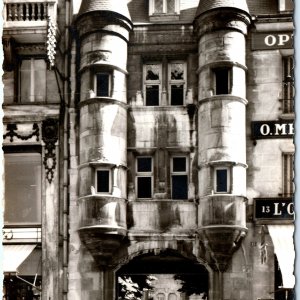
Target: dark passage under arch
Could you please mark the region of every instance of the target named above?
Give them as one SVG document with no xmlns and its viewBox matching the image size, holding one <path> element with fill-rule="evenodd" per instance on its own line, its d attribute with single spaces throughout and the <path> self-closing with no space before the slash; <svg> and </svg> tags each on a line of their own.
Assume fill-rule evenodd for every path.
<svg viewBox="0 0 300 300">
<path fill-rule="evenodd" d="M 152 300 L 161 299 L 169 299 L 170 295 L 176 299 L 175 294 L 180 299 L 184 299 L 188 300 L 190 295 L 198 295 L 198 298 L 192 299 L 207 299 L 209 287 L 209 275 L 207 269 L 199 263 L 185 258 L 173 251 L 168 250 L 160 252 L 157 256 L 153 253 L 139 256 L 133 259 L 127 264 L 121 267 L 116 274 L 117 290 L 117 299 L 126 299 L 130 299 L 130 292 L 137 298 Z M 126 292 L 129 297 L 126 298 Z"/>
</svg>

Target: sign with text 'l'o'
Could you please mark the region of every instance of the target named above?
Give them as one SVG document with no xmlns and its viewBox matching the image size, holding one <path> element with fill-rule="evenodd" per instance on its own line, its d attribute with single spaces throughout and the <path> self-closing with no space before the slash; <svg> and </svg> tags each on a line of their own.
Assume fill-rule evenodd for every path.
<svg viewBox="0 0 300 300">
<path fill-rule="evenodd" d="M 269 33 L 253 33 L 252 36 L 252 50 L 259 50 L 278 49 L 292 49 L 293 47 L 293 33 L 291 32 L 277 32 L 271 33 L 267 32 Z"/>
<path fill-rule="evenodd" d="M 285 220 L 288 221 L 294 221 L 294 205 L 292 197 L 283 198 L 279 197 L 277 198 L 254 198 L 254 219 L 261 222 L 265 221 L 270 224 L 277 221 L 281 222 Z"/>
<path fill-rule="evenodd" d="M 279 138 L 293 138 L 294 134 L 294 125 L 293 121 L 287 121 L 254 121 L 251 123 L 252 137 L 254 139 L 258 139 Z"/>
</svg>

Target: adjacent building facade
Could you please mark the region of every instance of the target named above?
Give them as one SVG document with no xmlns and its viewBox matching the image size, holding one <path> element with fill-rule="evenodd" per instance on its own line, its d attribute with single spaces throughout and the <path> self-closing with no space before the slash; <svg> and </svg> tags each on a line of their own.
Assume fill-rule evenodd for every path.
<svg viewBox="0 0 300 300">
<path fill-rule="evenodd" d="M 293 1 L 287 0 L 85 0 L 76 8 L 78 3 L 68 0 L 26 1 L 4 0 L 3 49 L 4 54 L 3 147 L 5 170 L 5 205 L 3 234 L 4 270 L 3 299 L 95 299 L 104 300 L 123 299 L 131 286 L 123 283 L 130 278 L 151 278 L 154 288 L 141 291 L 141 299 L 165 300 L 196 299 L 224 300 L 293 299 L 294 274 L 293 218 L 294 93 L 293 24 Z"/>
</svg>

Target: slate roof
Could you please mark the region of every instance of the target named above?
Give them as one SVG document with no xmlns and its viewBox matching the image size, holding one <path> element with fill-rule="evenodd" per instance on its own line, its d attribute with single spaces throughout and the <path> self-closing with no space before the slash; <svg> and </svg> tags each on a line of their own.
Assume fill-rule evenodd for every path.
<svg viewBox="0 0 300 300">
<path fill-rule="evenodd" d="M 125 17 L 130 20 L 131 20 L 129 12 L 127 5 L 127 0 L 83 0 L 81 4 L 78 16 L 87 13 L 95 11 L 107 11 L 117 13 Z"/>
<path fill-rule="evenodd" d="M 246 0 L 200 0 L 196 15 L 196 17 L 202 14 L 207 11 L 219 8 L 234 8 L 242 10 L 248 13 L 249 13 L 249 11 Z"/>
</svg>

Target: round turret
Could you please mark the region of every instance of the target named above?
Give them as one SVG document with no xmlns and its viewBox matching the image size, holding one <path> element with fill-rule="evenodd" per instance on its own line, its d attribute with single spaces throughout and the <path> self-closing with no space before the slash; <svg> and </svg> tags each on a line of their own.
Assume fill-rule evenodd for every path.
<svg viewBox="0 0 300 300">
<path fill-rule="evenodd" d="M 248 6 L 247 5 L 246 0 L 200 0 L 200 1 L 196 14 L 196 18 L 200 15 L 204 13 L 215 9 L 226 8 L 232 8 L 236 9 L 241 10 L 249 14 Z"/>
<path fill-rule="evenodd" d="M 83 0 L 78 15 L 78 17 L 83 15 L 84 14 L 98 11 L 113 13 L 115 13 L 126 18 L 130 21 L 131 20 L 129 12 L 127 5 L 127 2 L 124 0 L 109 0 L 111 1 L 103 0 Z"/>
</svg>

